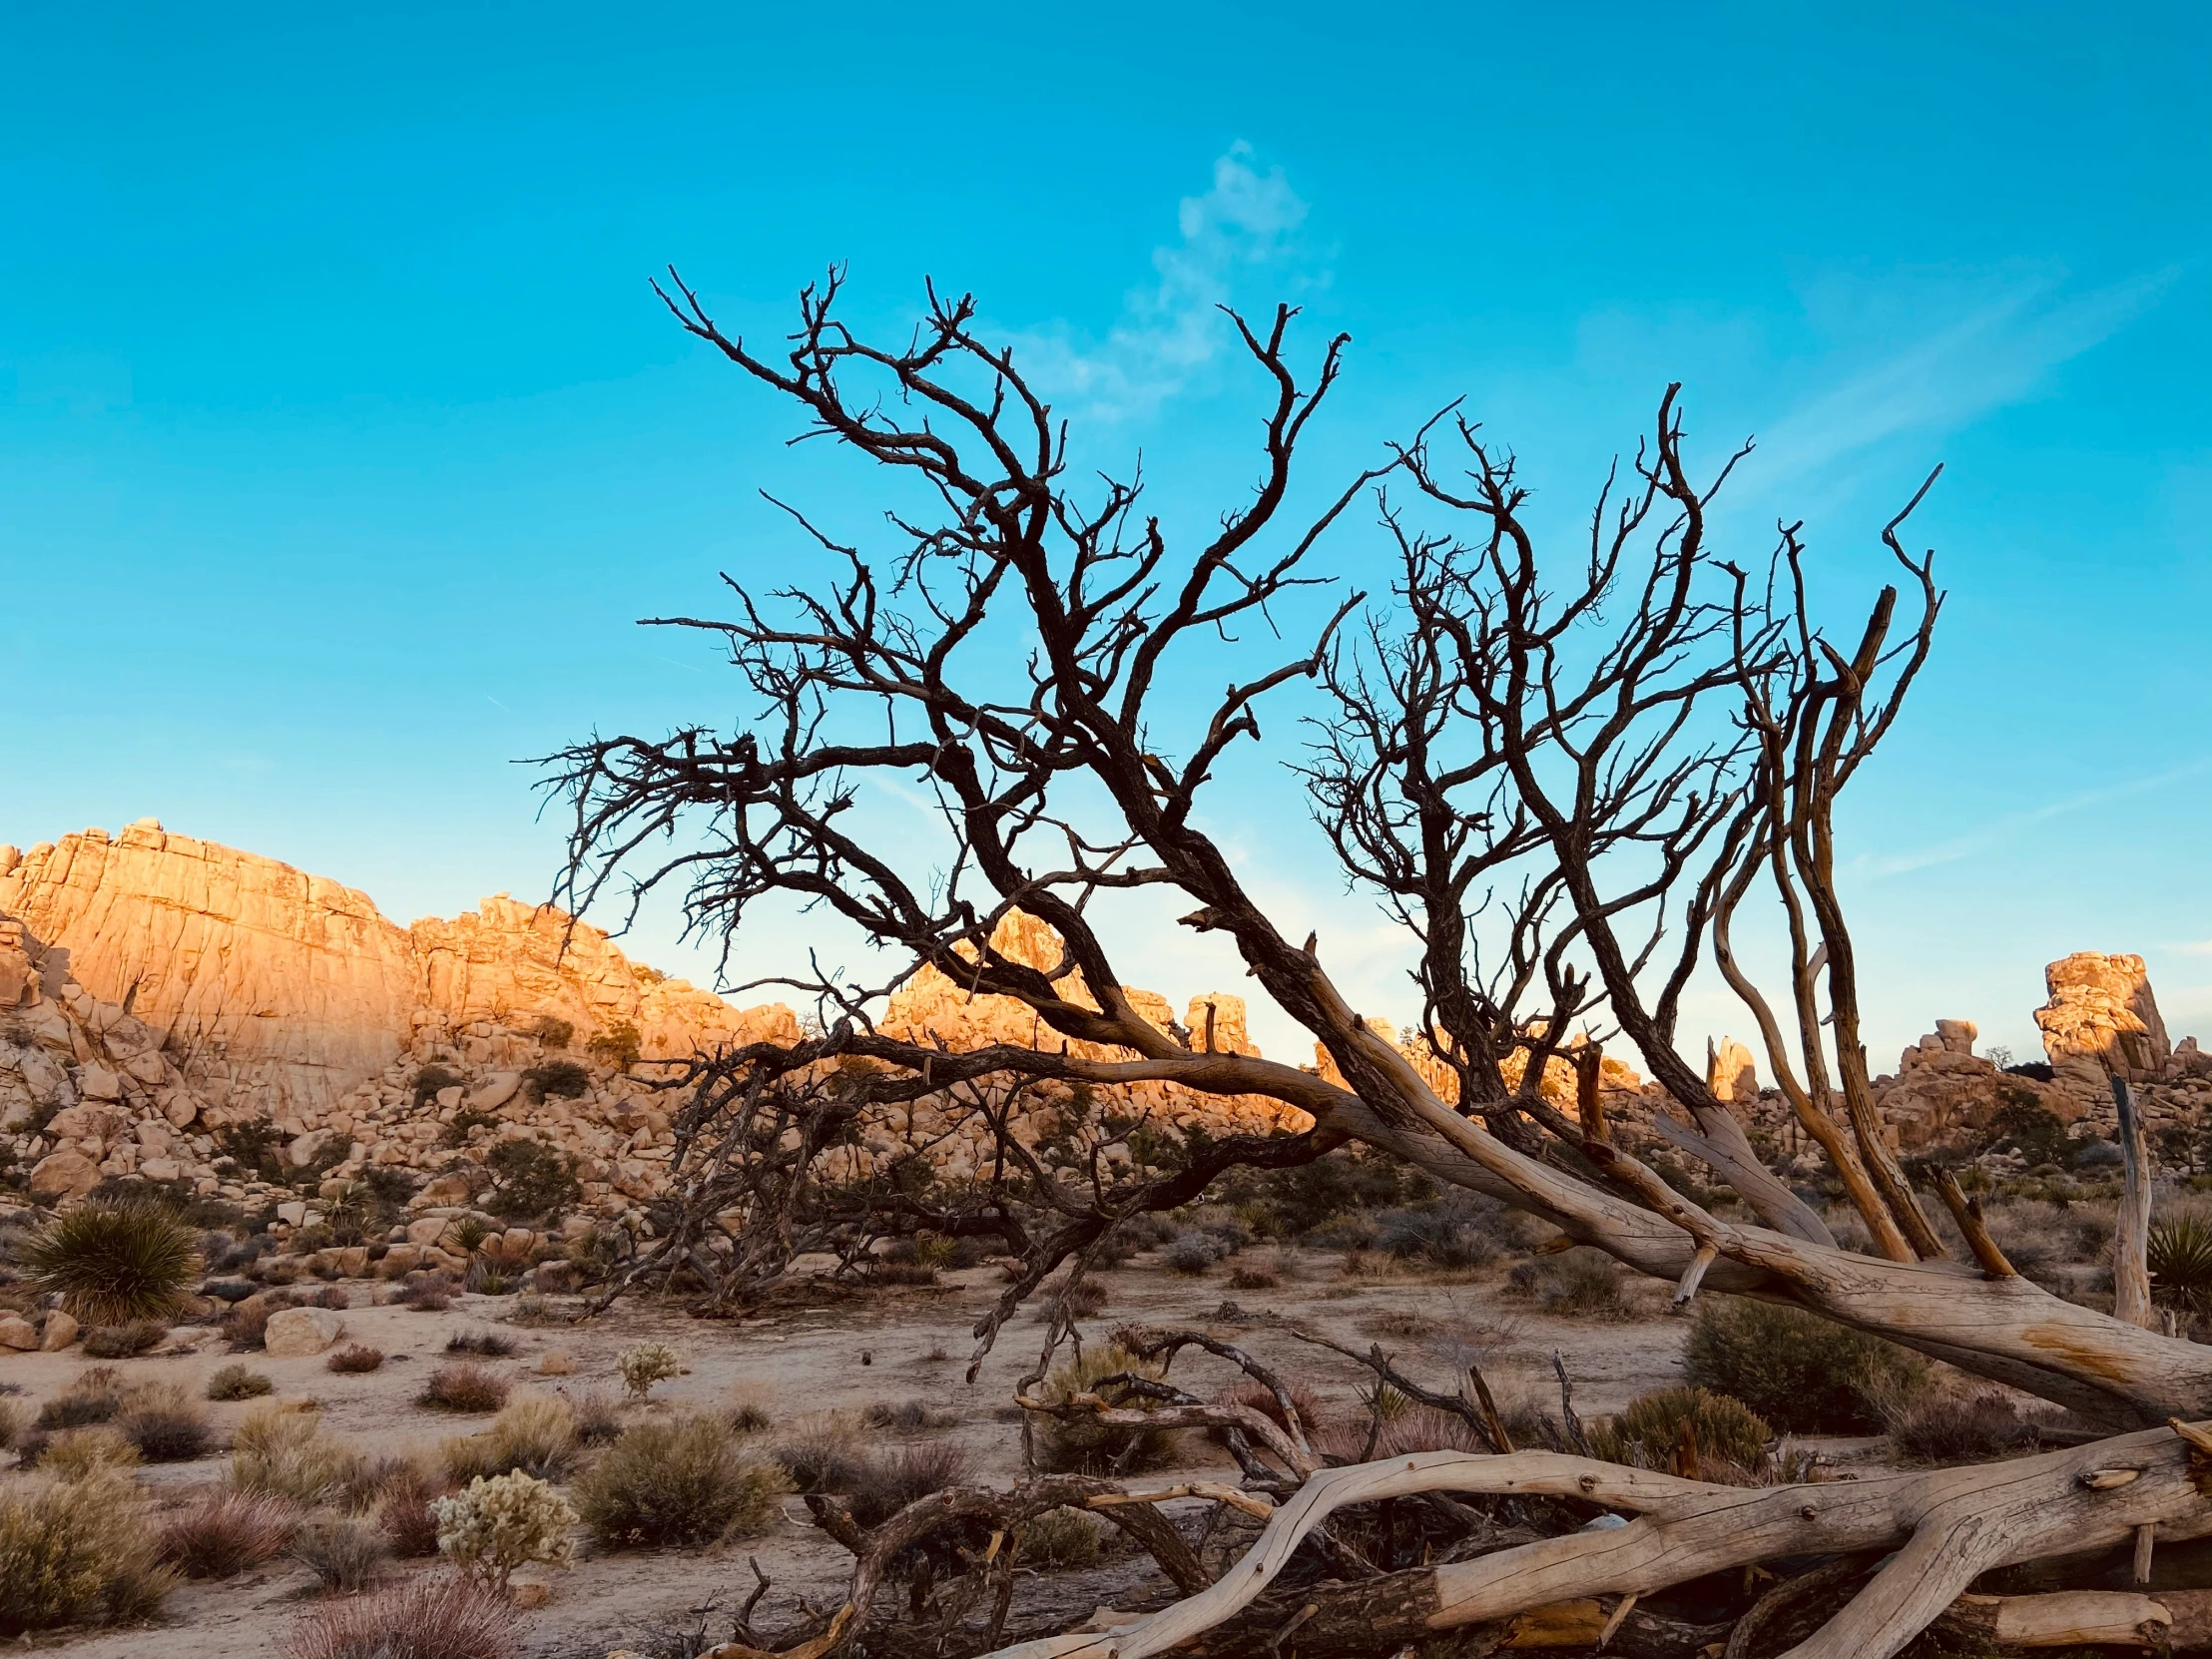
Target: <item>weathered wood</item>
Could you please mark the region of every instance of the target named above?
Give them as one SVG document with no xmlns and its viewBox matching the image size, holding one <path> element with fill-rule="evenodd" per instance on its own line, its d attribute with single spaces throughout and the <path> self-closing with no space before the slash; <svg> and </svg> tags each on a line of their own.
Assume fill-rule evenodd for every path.
<svg viewBox="0 0 2212 1659">
<path fill-rule="evenodd" d="M 2004 1647 L 2055 1648 L 2101 1645 L 2152 1647 L 2162 1641 L 2171 1624 L 2170 1610 L 2157 1597 L 2131 1592 L 2070 1591 L 2020 1596 L 1963 1596 L 1943 1613 L 1939 1624 L 1953 1629 L 1976 1632 Z"/>
<path fill-rule="evenodd" d="M 2212 1534 L 2212 1505 L 2196 1487 L 2200 1455 L 2188 1439 L 2166 1428 L 1996 1464 L 1869 1476 L 1859 1481 L 1752 1488 L 1725 1487 L 1558 1454 L 1524 1452 L 1502 1457 L 1437 1451 L 1321 1472 L 1282 1505 L 1243 1558 L 1209 1589 L 1109 1635 L 1068 1635 L 1003 1648 L 996 1659 L 1141 1659 L 1171 1650 L 1230 1619 L 1257 1600 L 1312 1530 L 1345 1505 L 1434 1490 L 1565 1495 L 1641 1512 L 1625 1526 L 1556 1537 L 1425 1570 L 1431 1584 L 1399 1587 L 1399 1597 L 1432 1595 L 1431 1631 L 1507 1621 L 1538 1607 L 1610 1595 L 1647 1594 L 1707 1573 L 1786 1555 L 1896 1550 L 1890 1561 L 1841 1613 L 1790 1652 L 1790 1659 L 1889 1659 L 1955 1600 L 1980 1573 L 2037 1556 L 2111 1546 L 2151 1523 L 2173 1538 Z M 2133 1476 L 2121 1484 L 2106 1482 L 2114 1470 Z"/>
<path fill-rule="evenodd" d="M 2110 1082 L 2118 1114 L 2118 1135 L 2123 1157 L 2123 1186 L 2115 1226 L 2114 1257 L 2114 1317 L 2131 1325 L 2150 1329 L 2154 1323 L 2147 1255 L 2151 1201 L 2144 1127 L 2127 1082 L 2114 1073 Z"/>
</svg>

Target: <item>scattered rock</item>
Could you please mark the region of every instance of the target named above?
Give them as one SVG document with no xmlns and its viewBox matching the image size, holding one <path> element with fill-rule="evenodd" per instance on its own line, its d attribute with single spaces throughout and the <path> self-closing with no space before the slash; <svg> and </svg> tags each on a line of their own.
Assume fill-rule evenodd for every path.
<svg viewBox="0 0 2212 1659">
<path fill-rule="evenodd" d="M 304 1357 L 320 1354 L 332 1346 L 345 1330 L 344 1322 L 335 1312 L 314 1308 L 291 1308 L 272 1315 L 266 1328 L 265 1345 L 267 1353 L 273 1358 Z"/>
<path fill-rule="evenodd" d="M 27 1321 L 16 1315 L 0 1316 L 0 1348 L 21 1352 L 35 1351 L 39 1345 L 38 1331 Z"/>
<path fill-rule="evenodd" d="M 53 1353 L 65 1350 L 78 1340 L 81 1328 L 79 1322 L 66 1312 L 54 1311 L 47 1315 L 41 1335 L 40 1352 Z"/>
</svg>

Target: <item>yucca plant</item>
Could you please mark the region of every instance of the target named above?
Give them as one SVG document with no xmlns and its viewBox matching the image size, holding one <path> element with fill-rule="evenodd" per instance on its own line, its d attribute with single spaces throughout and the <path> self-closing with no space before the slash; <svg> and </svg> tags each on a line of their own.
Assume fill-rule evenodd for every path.
<svg viewBox="0 0 2212 1659">
<path fill-rule="evenodd" d="M 2148 1231 L 2147 1260 L 2155 1300 L 2196 1314 L 2212 1310 L 2212 1223 L 2201 1216 L 2180 1216 L 2154 1224 Z"/>
<path fill-rule="evenodd" d="M 21 1262 L 32 1287 L 42 1293 L 60 1293 L 64 1309 L 91 1327 L 120 1326 L 134 1321 L 164 1319 L 174 1314 L 201 1265 L 193 1232 L 167 1210 L 144 1201 L 127 1200 L 119 1203 L 88 1203 L 48 1223 L 22 1250 Z"/>
</svg>

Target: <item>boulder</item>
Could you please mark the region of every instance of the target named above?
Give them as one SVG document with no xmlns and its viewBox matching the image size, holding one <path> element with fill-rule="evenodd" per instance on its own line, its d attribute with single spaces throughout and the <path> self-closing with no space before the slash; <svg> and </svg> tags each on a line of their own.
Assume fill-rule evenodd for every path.
<svg viewBox="0 0 2212 1659">
<path fill-rule="evenodd" d="M 519 1072 L 491 1073 L 468 1097 L 468 1105 L 475 1110 L 490 1111 L 505 1105 L 513 1099 L 519 1088 L 521 1080 Z"/>
<path fill-rule="evenodd" d="M 344 1322 L 334 1311 L 316 1308 L 290 1308 L 272 1315 L 266 1327 L 265 1349 L 272 1358 L 306 1357 L 322 1353 L 332 1346 L 344 1332 Z"/>
<path fill-rule="evenodd" d="M 40 1348 L 42 1352 L 53 1353 L 65 1350 L 77 1341 L 81 1330 L 79 1322 L 66 1312 L 56 1311 L 48 1315 L 41 1334 Z"/>
<path fill-rule="evenodd" d="M 76 1152 L 67 1150 L 49 1154 L 32 1169 L 29 1179 L 29 1189 L 34 1195 L 58 1197 L 65 1200 L 81 1199 L 98 1184 L 101 1178 L 98 1164 Z"/>
<path fill-rule="evenodd" d="M 39 1333 L 29 1322 L 16 1315 L 0 1316 L 0 1348 L 20 1352 L 34 1352 L 39 1346 Z"/>
</svg>

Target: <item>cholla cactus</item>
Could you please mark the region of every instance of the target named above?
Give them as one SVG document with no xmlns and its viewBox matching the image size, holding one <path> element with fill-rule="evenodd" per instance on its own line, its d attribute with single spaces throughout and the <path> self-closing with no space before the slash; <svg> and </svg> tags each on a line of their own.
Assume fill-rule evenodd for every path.
<svg viewBox="0 0 2212 1659">
<path fill-rule="evenodd" d="M 618 1363 L 629 1394 L 639 1400 L 646 1399 L 654 1383 L 677 1377 L 684 1371 L 674 1351 L 666 1345 L 658 1343 L 644 1343 L 628 1349 L 620 1355 Z"/>
<path fill-rule="evenodd" d="M 457 1566 L 497 1590 L 504 1591 L 513 1569 L 531 1563 L 569 1565 L 575 1548 L 570 1533 L 579 1518 L 569 1502 L 544 1481 L 518 1471 L 490 1478 L 476 1476 L 460 1494 L 431 1501 L 429 1507 L 436 1524 L 438 1548 Z"/>
</svg>

